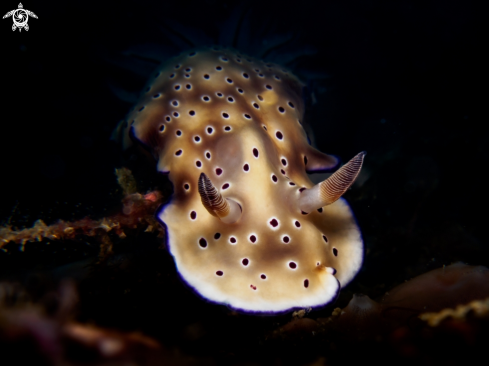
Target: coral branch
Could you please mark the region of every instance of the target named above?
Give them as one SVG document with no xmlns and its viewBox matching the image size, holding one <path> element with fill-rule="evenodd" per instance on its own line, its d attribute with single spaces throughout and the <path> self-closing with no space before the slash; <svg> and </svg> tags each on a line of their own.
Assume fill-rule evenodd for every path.
<svg viewBox="0 0 489 366">
<path fill-rule="evenodd" d="M 158 230 L 159 236 L 163 236 L 163 230 L 154 217 L 155 210 L 162 202 L 162 194 L 158 191 L 153 191 L 144 195 L 136 193 L 127 194 L 122 201 L 123 206 L 121 212 L 111 216 L 96 220 L 87 217 L 77 221 L 69 222 L 60 221 L 48 226 L 41 220 L 36 221 L 33 227 L 20 230 L 12 230 L 11 225 L 0 228 L 0 249 L 6 251 L 5 245 L 11 241 L 20 245 L 20 250 L 24 251 L 24 247 L 27 242 L 43 241 L 43 239 L 58 240 L 73 240 L 82 235 L 99 238 L 102 244 L 104 254 L 111 253 L 111 243 L 106 233 L 112 232 L 121 238 L 125 238 L 127 229 L 143 229 L 147 232 Z M 130 171 L 125 168 L 116 170 L 118 181 L 125 193 L 135 191 L 135 181 Z"/>
</svg>

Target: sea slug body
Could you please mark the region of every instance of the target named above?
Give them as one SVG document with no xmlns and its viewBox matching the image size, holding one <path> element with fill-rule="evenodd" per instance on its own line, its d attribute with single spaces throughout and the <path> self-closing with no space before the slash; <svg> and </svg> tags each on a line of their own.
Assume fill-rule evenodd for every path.
<svg viewBox="0 0 489 366">
<path fill-rule="evenodd" d="M 183 279 L 203 297 L 239 310 L 255 312 L 278 312 L 296 308 L 321 306 L 335 299 L 340 288 L 350 282 L 360 268 L 363 257 L 363 245 L 359 228 L 346 201 L 340 197 L 352 183 L 360 170 L 365 153 L 360 153 L 325 181 L 315 187 L 306 173 L 336 169 L 338 158 L 321 153 L 309 145 L 301 122 L 304 112 L 302 93 L 303 84 L 289 72 L 280 67 L 241 54 L 234 50 L 214 47 L 199 49 L 182 54 L 161 65 L 148 83 L 139 101 L 117 129 L 126 147 L 137 141 L 158 160 L 158 171 L 167 173 L 175 191 L 170 200 L 156 215 L 166 228 L 168 247 Z"/>
</svg>

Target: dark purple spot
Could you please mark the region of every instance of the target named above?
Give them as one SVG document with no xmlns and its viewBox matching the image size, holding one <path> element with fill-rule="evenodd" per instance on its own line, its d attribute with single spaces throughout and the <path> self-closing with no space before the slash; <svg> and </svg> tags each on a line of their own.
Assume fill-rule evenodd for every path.
<svg viewBox="0 0 489 366">
<path fill-rule="evenodd" d="M 211 77 L 207 74 L 205 74 L 204 77 L 205 79 L 209 79 Z"/>
<path fill-rule="evenodd" d="M 304 156 L 304 164 L 307 165 L 308 160 L 306 156 Z"/>
<path fill-rule="evenodd" d="M 194 211 L 191 211 L 190 216 L 191 219 L 194 220 L 196 219 L 197 215 L 198 214 Z"/>
<path fill-rule="evenodd" d="M 187 190 L 189 190 L 190 186 L 188 183 L 185 183 L 184 185 L 184 189 Z"/>
<path fill-rule="evenodd" d="M 255 102 L 254 104 L 253 102 L 253 106 L 257 109 L 259 109 L 259 105 Z"/>
<path fill-rule="evenodd" d="M 179 90 L 181 86 L 179 85 L 175 85 L 174 88 L 175 90 Z"/>
<path fill-rule="evenodd" d="M 299 192 L 303 192 L 306 188 L 305 187 L 301 187 L 299 190 Z"/>
<path fill-rule="evenodd" d="M 240 88 L 236 89 L 238 90 L 238 92 L 242 94 L 244 91 Z"/>
<path fill-rule="evenodd" d="M 259 155 L 258 149 L 254 148 L 253 151 L 253 155 L 257 158 Z"/>
<path fill-rule="evenodd" d="M 161 132 L 163 132 L 165 128 L 165 126 L 164 125 L 160 125 L 159 130 Z"/>
<path fill-rule="evenodd" d="M 266 87 L 267 89 L 272 90 L 272 86 L 271 86 L 267 84 Z"/>
<path fill-rule="evenodd" d="M 177 112 L 173 112 L 173 116 L 175 117 L 179 117 L 179 113 Z"/>
<path fill-rule="evenodd" d="M 168 123 L 169 122 L 171 121 L 171 117 L 170 116 L 166 116 L 165 119 Z"/>
<path fill-rule="evenodd" d="M 338 250 L 335 248 L 333 248 L 333 252 L 334 256 L 338 256 Z"/>
<path fill-rule="evenodd" d="M 186 89 L 190 90 L 192 86 L 190 85 L 192 84 L 187 84 L 186 87 Z"/>
<path fill-rule="evenodd" d="M 160 97 L 162 95 L 158 93 L 158 94 L 153 95 L 154 100 L 155 99 Z"/>
<path fill-rule="evenodd" d="M 229 114 L 227 113 L 222 113 L 223 118 L 227 118 L 225 119 L 229 118 Z"/>
<path fill-rule="evenodd" d="M 182 65 L 177 64 L 176 66 L 175 64 L 175 69 L 181 68 L 179 67 Z"/>
<path fill-rule="evenodd" d="M 213 132 L 213 128 L 212 127 L 208 127 L 207 130 L 208 134 L 212 134 Z"/>
<path fill-rule="evenodd" d="M 280 80 L 280 77 L 276 75 L 275 76 L 274 75 L 275 79 Z"/>
<path fill-rule="evenodd" d="M 250 288 L 253 288 L 251 289 L 255 290 L 258 288 L 252 284 L 251 283 Z"/>
<path fill-rule="evenodd" d="M 216 173 L 218 176 L 222 174 L 223 170 L 220 168 L 216 168 Z"/>
<path fill-rule="evenodd" d="M 301 227 L 301 225 L 299 221 L 295 221 L 295 226 L 297 227 Z"/>
<path fill-rule="evenodd" d="M 144 110 L 145 106 L 143 106 L 137 110 L 140 112 L 143 110 Z M 20 28 L 19 27 L 19 29 L 20 29 Z"/>
<path fill-rule="evenodd" d="M 220 92 L 219 92 L 215 94 L 219 97 L 222 97 L 224 95 Z"/>
<path fill-rule="evenodd" d="M 251 235 L 249 238 L 252 243 L 255 243 L 256 241 L 256 236 L 255 235 Z"/>
<path fill-rule="evenodd" d="M 284 113 L 285 111 L 285 109 L 284 108 L 280 106 L 278 109 L 280 113 Z"/>
<path fill-rule="evenodd" d="M 290 239 L 288 236 L 284 236 L 282 240 L 283 240 L 284 243 L 289 243 Z"/>
<path fill-rule="evenodd" d="M 221 71 L 222 69 L 222 67 L 220 66 L 216 66 L 216 70 Z"/>
<path fill-rule="evenodd" d="M 228 78 L 227 77 L 226 81 L 231 84 L 233 83 L 232 79 Z"/>
<path fill-rule="evenodd" d="M 297 264 L 294 262 L 289 262 L 289 266 L 292 270 L 293 269 L 297 268 Z"/>
<path fill-rule="evenodd" d="M 289 182 L 290 187 L 291 186 L 295 186 L 296 184 L 292 182 Z"/>
<path fill-rule="evenodd" d="M 207 152 L 206 154 L 206 158 L 209 159 L 211 158 L 211 156 L 210 152 Z"/>
<path fill-rule="evenodd" d="M 281 162 L 283 166 L 287 166 L 287 162 L 285 158 L 283 158 L 282 157 Z"/>
<path fill-rule="evenodd" d="M 265 76 L 261 73 L 259 73 L 258 76 L 263 78 Z"/>
<path fill-rule="evenodd" d="M 211 99 L 207 96 L 205 96 L 204 95 L 203 100 L 207 102 L 208 101 Z"/>
<path fill-rule="evenodd" d="M 264 280 L 268 277 L 264 274 L 261 274 L 260 278 Z"/>
<path fill-rule="evenodd" d="M 326 236 L 324 235 L 322 235 L 323 239 L 327 244 L 328 242 L 328 240 Z"/>
<path fill-rule="evenodd" d="M 177 156 L 179 156 L 184 152 L 182 150 L 179 150 L 175 152 L 176 157 Z"/>
<path fill-rule="evenodd" d="M 272 176 L 272 181 L 276 183 L 278 180 L 277 176 L 273 175 Z"/>
<path fill-rule="evenodd" d="M 181 136 L 182 135 L 182 131 L 178 130 L 177 129 L 176 134 L 177 136 Z"/>
<path fill-rule="evenodd" d="M 244 78 L 248 79 L 249 77 L 250 76 L 246 73 L 244 73 L 242 74 Z"/>
<path fill-rule="evenodd" d="M 259 69 L 255 69 L 254 68 L 255 72 L 260 72 L 260 70 Z"/>
<path fill-rule="evenodd" d="M 231 129 L 231 127 L 229 126 L 225 126 L 224 130 L 226 131 L 230 131 Z"/>
<path fill-rule="evenodd" d="M 199 245 L 203 248 L 207 247 L 207 242 L 204 238 L 200 238 L 199 243 Z"/>
<path fill-rule="evenodd" d="M 228 60 L 226 57 L 222 56 L 221 55 L 221 60 L 227 62 Z"/>
<path fill-rule="evenodd" d="M 322 213 L 323 212 L 323 208 L 322 207 L 316 210 L 319 211 L 317 212 Z"/>
<path fill-rule="evenodd" d="M 231 237 L 230 240 L 230 242 L 234 244 L 234 243 L 238 242 L 237 241 L 235 237 Z"/>
<path fill-rule="evenodd" d="M 227 183 L 225 183 L 222 187 L 221 189 L 224 190 L 228 188 L 229 188 L 229 184 Z"/>
<path fill-rule="evenodd" d="M 278 226 L 278 222 L 275 218 L 271 220 L 270 221 L 270 225 L 275 228 L 276 227 Z"/>
<path fill-rule="evenodd" d="M 189 115 L 192 116 L 193 116 L 195 115 L 195 111 L 191 110 L 190 112 L 189 110 Z"/>
<path fill-rule="evenodd" d="M 281 168 L 281 173 L 284 175 L 286 175 L 286 172 L 282 169 Z"/>
<path fill-rule="evenodd" d="M 170 76 L 170 78 L 174 78 L 175 77 L 175 73 L 172 73 Z"/>
<path fill-rule="evenodd" d="M 234 98 L 232 97 L 228 97 L 228 101 L 230 102 L 234 102 Z"/>
<path fill-rule="evenodd" d="M 245 257 L 242 261 L 242 263 L 245 267 L 246 266 L 249 264 L 249 260 L 246 258 Z"/>
<path fill-rule="evenodd" d="M 291 108 L 295 108 L 294 104 L 293 103 L 289 101 L 288 104 Z"/>
<path fill-rule="evenodd" d="M 263 97 L 261 95 L 257 95 L 257 98 L 261 101 L 263 101 Z"/>
<path fill-rule="evenodd" d="M 301 214 L 304 215 L 308 215 L 308 213 L 301 210 Z"/>
<path fill-rule="evenodd" d="M 251 119 L 251 116 L 248 114 L 244 114 L 244 117 L 248 119 Z"/>
<path fill-rule="evenodd" d="M 307 279 L 305 279 L 304 282 L 304 287 L 307 288 L 308 288 L 309 284 L 309 280 Z"/>
<path fill-rule="evenodd" d="M 185 74 L 186 79 L 187 78 L 190 78 L 190 75 L 189 74 Z"/>
<path fill-rule="evenodd" d="M 276 137 L 280 140 L 284 139 L 283 138 L 283 134 L 279 131 L 276 132 Z"/>
<path fill-rule="evenodd" d="M 236 62 L 241 63 L 241 61 L 238 57 L 236 60 Z"/>
<path fill-rule="evenodd" d="M 199 161 L 196 161 L 196 166 L 200 168 L 202 165 L 203 164 Z"/>
<path fill-rule="evenodd" d="M 186 68 L 185 70 L 186 72 L 190 72 L 191 70 L 191 68 Z"/>
<path fill-rule="evenodd" d="M 214 239 L 217 240 L 221 237 L 221 235 L 218 231 L 216 234 L 215 232 Z"/>
<path fill-rule="evenodd" d="M 219 276 L 223 276 L 223 271 L 216 271 L 216 275 Z"/>
<path fill-rule="evenodd" d="M 198 136 L 195 136 L 194 139 L 197 143 L 198 142 L 202 139 Z"/>
<path fill-rule="evenodd" d="M 246 164 L 243 166 L 243 170 L 245 171 L 249 171 L 249 166 L 250 165 Z"/>
<path fill-rule="evenodd" d="M 267 128 L 264 124 L 263 127 L 266 132 L 267 130 Z"/>
</svg>

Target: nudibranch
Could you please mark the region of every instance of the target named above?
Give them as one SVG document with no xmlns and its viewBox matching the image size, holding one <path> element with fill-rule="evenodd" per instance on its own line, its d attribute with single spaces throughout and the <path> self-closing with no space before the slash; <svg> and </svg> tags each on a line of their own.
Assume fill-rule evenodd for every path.
<svg viewBox="0 0 489 366">
<path fill-rule="evenodd" d="M 359 270 L 363 257 L 363 244 L 360 231 L 346 200 L 339 198 L 351 185 L 360 171 L 365 153 L 360 153 L 326 180 L 314 186 L 306 173 L 333 170 L 339 165 L 336 157 L 322 153 L 310 146 L 301 122 L 304 112 L 302 93 L 303 85 L 294 75 L 280 67 L 240 54 L 234 50 L 214 47 L 194 50 L 178 56 L 161 65 L 148 83 L 138 103 L 116 130 L 126 147 L 136 141 L 156 158 L 158 172 L 167 173 L 175 191 L 169 201 L 156 215 L 167 230 L 167 243 L 181 277 L 204 298 L 241 310 L 255 312 L 280 312 L 294 308 L 322 306 L 335 299 L 341 286 L 345 286 Z"/>
</svg>

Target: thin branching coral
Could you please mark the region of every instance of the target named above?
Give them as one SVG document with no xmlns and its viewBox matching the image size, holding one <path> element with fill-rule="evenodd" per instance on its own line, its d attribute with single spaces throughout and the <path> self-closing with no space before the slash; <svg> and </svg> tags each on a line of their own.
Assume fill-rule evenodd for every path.
<svg viewBox="0 0 489 366">
<path fill-rule="evenodd" d="M 125 195 L 122 200 L 122 211 L 116 214 L 99 219 L 95 219 L 87 217 L 71 222 L 59 221 L 51 225 L 47 225 L 41 220 L 37 220 L 32 227 L 19 230 L 13 230 L 11 225 L 0 228 L 0 249 L 7 252 L 6 244 L 13 242 L 19 245 L 19 249 L 23 251 L 26 243 L 39 242 L 45 239 L 54 240 L 74 240 L 82 236 L 93 237 L 97 239 L 101 245 L 100 254 L 102 259 L 112 252 L 112 242 L 107 233 L 114 233 L 120 238 L 125 238 L 128 231 L 132 229 L 139 229 L 149 232 L 158 231 L 158 236 L 163 237 L 163 230 L 154 217 L 154 213 L 163 200 L 162 194 L 157 190 L 144 194 L 136 193 L 136 184 L 131 172 L 127 168 L 116 169 L 117 180 Z"/>
</svg>

